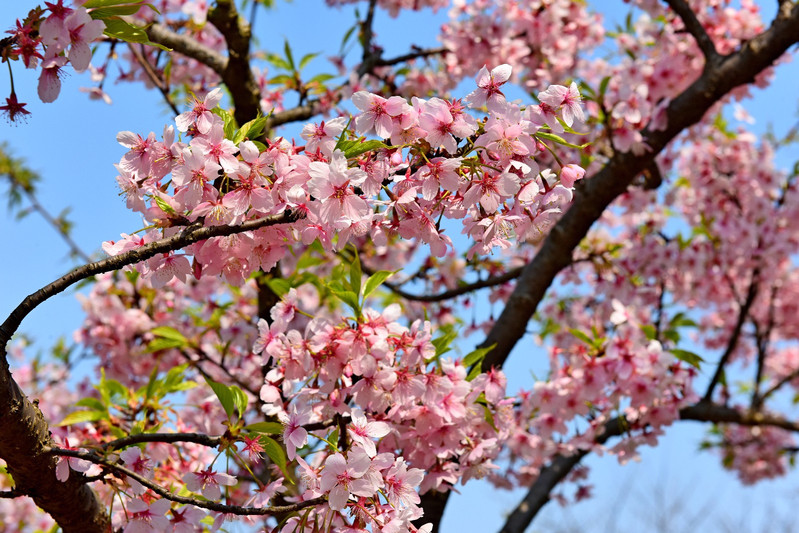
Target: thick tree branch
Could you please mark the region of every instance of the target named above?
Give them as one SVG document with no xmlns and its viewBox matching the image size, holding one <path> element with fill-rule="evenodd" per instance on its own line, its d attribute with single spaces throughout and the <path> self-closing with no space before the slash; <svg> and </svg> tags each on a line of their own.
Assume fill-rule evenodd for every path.
<svg viewBox="0 0 799 533">
<path fill-rule="evenodd" d="M 6 357 L 5 340 L 0 345 L 0 403 L 3 407 L 0 411 L 0 456 L 6 463 L 8 472 L 14 481 L 17 494 L 31 497 L 37 505 L 51 516 L 59 525 L 64 533 L 105 533 L 110 530 L 110 521 L 104 505 L 98 500 L 94 492 L 79 475 L 70 476 L 65 483 L 56 478 L 56 459 L 45 453 L 46 448 L 53 444 L 47 423 L 42 413 L 24 394 L 12 377 Z"/>
<path fill-rule="evenodd" d="M 156 23 L 149 25 L 146 29 L 147 34 L 150 41 L 167 47 L 187 57 L 194 59 L 210 68 L 222 77 L 228 66 L 228 59 L 214 50 L 204 46 L 189 36 L 177 33 L 162 25 Z"/>
<path fill-rule="evenodd" d="M 571 263 L 572 252 L 612 201 L 625 192 L 629 185 L 679 133 L 700 120 L 708 109 L 734 88 L 754 81 L 756 75 L 770 66 L 799 39 L 799 5 L 794 5 L 787 16 L 777 18 L 769 29 L 744 44 L 740 50 L 724 58 L 706 70 L 692 85 L 671 101 L 667 109 L 668 126 L 663 130 L 655 131 L 648 129 L 643 132 L 644 141 L 651 150 L 644 154 L 618 153 L 595 175 L 580 182 L 572 206 L 550 232 L 537 255 L 525 268 L 501 315 L 481 346 L 486 347 L 495 344 L 495 348 L 484 359 L 483 368 L 501 367 L 515 345 L 524 335 L 528 323 L 555 277 L 560 271 Z"/>
<path fill-rule="evenodd" d="M 591 450 L 579 450 L 571 454 L 556 456 L 541 472 L 521 502 L 511 513 L 501 531 L 503 533 L 523 533 L 538 512 L 549 500 L 550 493 Z M 729 407 L 704 401 L 680 410 L 680 419 L 704 422 L 727 423 L 749 426 L 772 426 L 799 433 L 799 424 L 781 417 L 750 411 L 739 411 Z M 598 444 L 603 444 L 611 438 L 622 434 L 629 426 L 626 420 L 618 417 L 606 423 L 603 429 L 594 440 Z"/>
<path fill-rule="evenodd" d="M 169 491 L 150 480 L 124 467 L 91 452 L 51 447 L 46 452 L 55 455 L 80 458 L 105 467 L 117 473 L 134 479 L 163 498 L 177 503 L 190 505 L 222 513 L 227 513 L 241 516 L 272 515 L 289 513 L 324 503 L 327 499 L 324 496 L 290 505 L 256 508 L 222 504 L 215 502 L 180 496 Z"/>
<path fill-rule="evenodd" d="M 719 55 L 712 40 L 691 8 L 685 0 L 664 0 L 680 18 L 685 26 L 686 30 L 693 36 L 706 59 L 706 67 L 716 63 L 720 56 Z"/>
<path fill-rule="evenodd" d="M 236 120 L 240 125 L 256 118 L 260 110 L 260 92 L 251 68 L 249 55 L 251 36 L 251 28 L 244 18 L 239 16 L 233 0 L 217 0 L 215 7 L 208 12 L 208 19 L 224 36 L 228 50 L 228 59 L 226 67 L 221 74 L 222 78 L 232 97 L 235 109 L 234 114 Z"/>
<path fill-rule="evenodd" d="M 25 298 L 0 326 L 0 406 L 0 425 L 2 432 L 0 439 L 0 458 L 6 462 L 8 472 L 14 480 L 15 488 L 19 493 L 32 497 L 35 503 L 54 518 L 65 533 L 106 533 L 110 527 L 109 517 L 93 491 L 80 476 L 72 476 L 64 483 L 56 478 L 56 459 L 44 452 L 53 444 L 48 425 L 42 413 L 24 394 L 12 377 L 7 360 L 6 345 L 26 315 L 40 304 L 78 281 L 99 273 L 111 271 L 213 236 L 223 236 L 296 220 L 296 216 L 287 212 L 283 214 L 247 222 L 239 226 L 202 227 L 200 223 L 191 225 L 177 235 L 148 244 L 138 249 L 77 268 L 59 279 Z"/>
</svg>

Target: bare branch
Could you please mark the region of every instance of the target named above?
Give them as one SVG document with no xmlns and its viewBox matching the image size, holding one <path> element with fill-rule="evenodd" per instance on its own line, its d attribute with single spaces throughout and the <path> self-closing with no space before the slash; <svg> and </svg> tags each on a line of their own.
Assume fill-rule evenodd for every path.
<svg viewBox="0 0 799 533">
<path fill-rule="evenodd" d="M 742 330 L 748 316 L 751 307 L 758 293 L 759 273 L 759 269 L 755 269 L 752 276 L 745 301 L 741 305 L 739 311 L 737 320 L 729 339 L 724 353 L 716 367 L 714 374 L 707 388 L 704 398 L 705 401 L 711 401 L 714 390 L 724 372 L 724 368 L 733 352 L 737 347 Z"/>
<path fill-rule="evenodd" d="M 218 447 L 222 440 L 222 436 L 213 436 L 197 433 L 139 433 L 141 434 L 132 435 L 113 440 L 102 444 L 100 449 L 107 450 L 121 449 L 134 444 L 157 442 L 160 443 L 170 443 L 189 442 L 213 448 Z"/>
<path fill-rule="evenodd" d="M 520 276 L 524 267 L 518 267 L 498 276 L 493 276 L 476 282 L 463 285 L 453 289 L 430 295 L 418 295 L 410 293 L 402 289 L 397 284 L 385 283 L 383 284 L 397 295 L 408 300 L 424 302 L 439 302 L 454 298 L 484 288 L 492 287 L 506 283 Z"/>
<path fill-rule="evenodd" d="M 93 453 L 55 447 L 51 447 L 46 452 L 55 455 L 80 458 L 105 467 L 115 472 L 134 479 L 163 498 L 178 503 L 190 505 L 222 513 L 227 513 L 242 516 L 269 515 L 289 513 L 324 503 L 328 498 L 320 497 L 290 505 L 256 508 L 224 504 L 180 496 L 169 491 L 150 480 L 124 467 Z"/>
<path fill-rule="evenodd" d="M 437 47 L 439 48 L 423 49 L 418 49 L 408 53 L 388 59 L 379 59 L 375 62 L 375 66 L 391 66 L 416 59 L 451 53 L 451 51 L 444 47 Z"/>
<path fill-rule="evenodd" d="M 133 43 L 128 43 L 128 48 L 131 53 L 139 64 L 143 69 L 150 80 L 158 89 L 167 104 L 175 115 L 179 115 L 180 111 L 176 106 L 169 93 L 169 88 L 164 80 L 161 79 L 154 70 L 153 67 L 139 49 L 137 49 Z"/>
<path fill-rule="evenodd" d="M 706 59 L 706 69 L 710 65 L 716 63 L 720 57 L 711 38 L 709 36 L 691 8 L 685 0 L 664 0 L 680 18 L 685 26 L 686 30 L 693 36 Z"/>
</svg>

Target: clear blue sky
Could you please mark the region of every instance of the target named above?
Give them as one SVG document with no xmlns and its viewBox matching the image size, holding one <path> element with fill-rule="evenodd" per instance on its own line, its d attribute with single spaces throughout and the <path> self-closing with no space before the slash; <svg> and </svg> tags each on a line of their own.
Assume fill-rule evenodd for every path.
<svg viewBox="0 0 799 533">
<path fill-rule="evenodd" d="M 746 532 L 779 530 L 784 516 L 793 521 L 791 501 L 798 485 L 793 474 L 779 481 L 762 483 L 753 488 L 742 488 L 733 475 L 722 470 L 717 457 L 696 452 L 703 432 L 696 424 L 683 422 L 670 430 L 658 448 L 643 450 L 641 463 L 619 467 L 613 457 L 589 459 L 595 496 L 592 500 L 563 509 L 551 503 L 536 522 L 533 531 L 632 532 L 667 531 L 739 531 Z M 41 202 L 54 213 L 71 206 L 75 240 L 88 252 L 97 251 L 101 242 L 141 228 L 141 220 L 126 209 L 115 185 L 113 165 L 124 152 L 114 138 L 119 131 L 158 132 L 172 119 L 156 91 L 145 91 L 139 85 L 107 83 L 106 89 L 115 101 L 112 106 L 89 100 L 77 87 L 91 85 L 87 77 L 73 74 L 64 80 L 62 94 L 53 105 L 38 102 L 34 74 L 14 66 L 18 94 L 33 114 L 28 123 L 14 127 L 0 124 L 0 141 L 6 141 L 15 155 L 24 157 L 43 177 L 39 190 Z M 67 248 L 54 232 L 35 214 L 19 222 L 0 208 L 0 248 L 4 251 L 0 265 L 0 279 L 5 280 L 0 295 L 0 316 L 4 317 L 27 295 L 75 266 L 67 257 Z M 338 50 L 342 34 L 353 24 L 352 8 L 328 11 L 320 0 L 300 0 L 287 4 L 278 1 L 277 10 L 259 15 L 259 36 L 263 47 L 280 52 L 284 37 L 288 37 L 297 56 L 314 51 L 328 56 Z M 514 507 L 524 491 L 496 491 L 486 484 L 475 483 L 463 488 L 450 502 L 442 530 L 446 533 L 496 531 L 502 523 L 502 515 Z M 796 63 L 778 68 L 776 86 L 745 105 L 759 121 L 755 128 L 762 132 L 770 120 L 780 133 L 796 123 L 798 69 Z M 389 55 L 406 51 L 409 44 L 436 46 L 435 35 L 446 14 L 443 10 L 434 16 L 429 11 L 391 19 L 381 11 L 375 21 L 379 40 Z M 78 327 L 83 316 L 71 290 L 38 307 L 24 322 L 20 331 L 33 336 L 42 350 Z M 542 353 L 515 353 L 508 373 L 511 377 L 510 392 L 531 384 L 527 362 Z M 9 28 L 17 17 L 22 18 L 36 1 L 5 2 L 1 24 Z M 619 0 L 595 2 L 613 20 L 623 17 L 627 9 Z M 658 515 L 671 516 L 672 523 L 664 530 L 657 527 Z M 0 98 L 8 95 L 8 83 L 5 74 L 0 74 Z M 776 1 L 767 0 L 760 3 L 772 14 Z M 705 521 L 691 525 L 685 518 L 696 515 Z M 670 512 L 669 505 L 683 501 L 683 507 Z"/>
</svg>

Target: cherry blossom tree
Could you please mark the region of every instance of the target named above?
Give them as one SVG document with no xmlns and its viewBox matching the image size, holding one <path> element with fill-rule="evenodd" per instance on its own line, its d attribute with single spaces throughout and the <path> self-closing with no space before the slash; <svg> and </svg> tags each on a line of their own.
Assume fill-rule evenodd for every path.
<svg viewBox="0 0 799 533">
<path fill-rule="evenodd" d="M 83 263 L 24 299 L 0 325 L 0 526 L 22 531 L 47 530 L 55 524 L 66 532 L 214 531 L 236 522 L 260 531 L 425 532 L 437 530 L 449 497 L 459 484 L 485 478 L 499 488 L 528 488 L 501 531 L 524 531 L 547 501 L 590 498 L 590 474 L 579 462 L 590 453 L 606 453 L 625 463 L 681 420 L 707 423 L 706 447 L 746 484 L 787 474 L 799 427 L 783 397 L 799 387 L 797 172 L 778 168 L 774 152 L 792 139 L 761 138 L 728 122 L 728 107 L 747 105 L 751 87 L 781 82 L 774 69 L 799 41 L 799 3 L 780 0 L 774 20 L 762 20 L 758 4 L 748 0 L 634 0 L 625 28 L 606 29 L 597 5 L 571 0 L 455 1 L 439 34 L 440 46 L 388 57 L 376 36 L 375 17 L 448 7 L 443 1 L 364 1 L 336 56 L 327 59 L 337 74 L 305 74 L 315 55 L 296 58 L 289 40 L 282 51 L 257 50 L 252 20 L 271 1 L 193 0 L 50 1 L 13 22 L 0 47 L 11 81 L 3 116 L 12 123 L 26 120 L 28 98 L 57 103 L 65 71 L 92 72 L 91 97 L 108 100 L 107 77 L 158 90 L 174 118 L 148 132 L 120 131 L 115 178 L 128 209 L 140 215 L 145 229 L 117 228 L 94 261 L 71 239 L 65 218 L 52 216 L 36 199 L 36 176 L 10 154 L 0 154 L 12 207 L 40 212 Z M 74 339 L 97 366 L 90 379 L 74 378 L 72 348 L 60 344 L 46 360 L 32 356 L 16 335 L 28 313 L 77 283 L 85 318 Z M 504 366 L 518 344 L 526 351 L 534 341 L 544 345 L 547 374 L 511 391 Z M 38 95 L 17 94 L 13 78 L 26 68 L 38 72 Z M 732 371 L 747 376 L 742 387 L 727 377 Z M 332 10 L 354 2 L 327 0 Z"/>
</svg>

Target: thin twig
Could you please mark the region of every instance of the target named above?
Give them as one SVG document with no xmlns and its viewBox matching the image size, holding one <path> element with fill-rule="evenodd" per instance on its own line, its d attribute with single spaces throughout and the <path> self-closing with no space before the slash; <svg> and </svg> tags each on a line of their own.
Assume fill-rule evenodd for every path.
<svg viewBox="0 0 799 533">
<path fill-rule="evenodd" d="M 136 473 L 107 459 L 93 453 L 55 447 L 51 447 L 44 452 L 55 455 L 79 458 L 106 467 L 117 473 L 130 477 L 151 490 L 163 498 L 177 503 L 195 506 L 213 511 L 241 516 L 256 515 L 270 515 L 294 512 L 309 507 L 321 504 L 327 501 L 327 497 L 320 497 L 285 506 L 277 506 L 261 508 L 257 508 L 229 505 L 180 496 L 169 491 L 150 480 Z"/>
<path fill-rule="evenodd" d="M 133 43 L 128 43 L 128 48 L 138 63 L 144 70 L 150 80 L 161 93 L 167 105 L 168 105 L 175 115 L 179 115 L 180 111 L 175 104 L 172 99 L 165 81 L 160 78 L 154 70 L 153 67 L 140 51 L 135 47 Z"/>
<path fill-rule="evenodd" d="M 736 323 L 728 341 L 726 349 L 718 363 L 716 369 L 703 398 L 707 402 L 711 401 L 714 390 L 720 380 L 729 359 L 736 348 L 750 309 L 758 293 L 759 273 L 759 269 L 754 270 L 747 293 L 746 299 L 740 307 Z"/>
<path fill-rule="evenodd" d="M 127 252 L 79 267 L 28 296 L 16 307 L 0 327 L 0 345 L 5 346 L 26 316 L 41 303 L 77 282 L 97 274 L 117 270 L 125 266 L 141 262 L 162 253 L 173 251 L 212 237 L 231 235 L 295 221 L 302 216 L 287 211 L 283 213 L 245 222 L 236 226 L 224 225 L 203 227 L 201 222 L 193 223 L 176 235 L 153 242 Z"/>
</svg>

